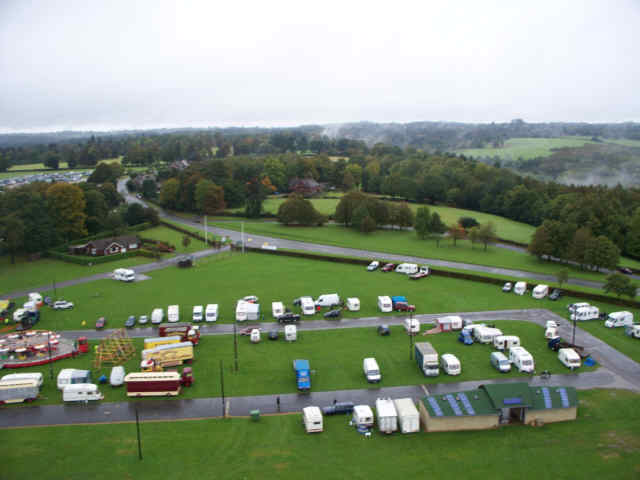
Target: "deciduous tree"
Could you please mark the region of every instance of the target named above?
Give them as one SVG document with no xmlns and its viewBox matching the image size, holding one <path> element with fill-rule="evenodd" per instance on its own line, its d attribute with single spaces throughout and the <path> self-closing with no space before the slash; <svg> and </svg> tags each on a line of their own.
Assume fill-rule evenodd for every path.
<svg viewBox="0 0 640 480">
<path fill-rule="evenodd" d="M 68 240 L 86 235 L 87 231 L 85 223 L 86 219 L 85 209 L 86 205 L 84 194 L 81 188 L 76 185 L 64 183 L 55 183 L 48 188 L 46 196 L 49 206 L 49 212 L 55 223 L 55 228 L 59 233 L 61 238 Z"/>
</svg>

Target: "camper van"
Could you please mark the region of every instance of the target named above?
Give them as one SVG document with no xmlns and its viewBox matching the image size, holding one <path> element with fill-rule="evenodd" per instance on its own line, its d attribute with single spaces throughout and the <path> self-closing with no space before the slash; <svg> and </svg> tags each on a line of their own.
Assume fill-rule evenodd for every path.
<svg viewBox="0 0 640 480">
<path fill-rule="evenodd" d="M 490 356 L 490 362 L 493 367 L 497 370 L 502 373 L 510 372 L 511 368 L 511 364 L 505 355 L 501 352 L 492 352 Z"/>
<path fill-rule="evenodd" d="M 180 321 L 179 320 L 179 305 L 169 305 L 167 311 L 167 321 L 172 323 Z"/>
<path fill-rule="evenodd" d="M 303 414 L 302 412 L 303 422 L 304 426 L 307 433 L 322 432 L 323 430 L 323 418 L 322 413 L 319 407 L 315 406 L 310 406 L 303 408 Z"/>
<path fill-rule="evenodd" d="M 621 327 L 625 327 L 633 324 L 634 317 L 632 313 L 628 311 L 620 311 L 618 312 L 613 312 L 609 314 L 607 319 L 604 324 L 605 327 L 610 328 Z"/>
<path fill-rule="evenodd" d="M 568 307 L 567 307 L 570 313 L 572 313 L 578 309 L 579 308 L 585 307 L 589 307 L 590 305 L 589 303 L 585 302 L 576 302 L 578 303 L 573 303 L 568 305 Z"/>
<path fill-rule="evenodd" d="M 404 328 L 408 335 L 417 335 L 420 331 L 420 323 L 418 319 L 414 318 L 405 318 L 404 323 Z"/>
<path fill-rule="evenodd" d="M 527 283 L 525 282 L 517 282 L 513 288 L 513 292 L 518 295 L 523 295 L 526 293 L 527 287 Z"/>
<path fill-rule="evenodd" d="M 570 320 L 574 321 L 581 321 L 594 320 L 599 319 L 599 315 L 600 313 L 598 308 L 594 306 L 586 306 L 584 307 L 580 307 L 575 310 L 570 316 Z"/>
<path fill-rule="evenodd" d="M 278 319 L 280 316 L 284 314 L 284 306 L 282 302 L 272 302 L 272 315 L 274 319 Z"/>
<path fill-rule="evenodd" d="M 296 341 L 297 339 L 297 329 L 296 325 L 286 325 L 284 328 L 284 336 L 286 341 Z"/>
<path fill-rule="evenodd" d="M 510 348 L 520 346 L 520 340 L 518 336 L 498 335 L 493 340 L 493 344 L 496 349 L 502 351 L 510 349 Z"/>
<path fill-rule="evenodd" d="M 535 287 L 532 292 L 532 297 L 535 299 L 541 299 L 548 295 L 549 291 L 549 289 L 548 285 L 540 284 Z"/>
<path fill-rule="evenodd" d="M 163 322 L 164 318 L 164 313 L 163 309 L 159 308 L 155 308 L 152 312 L 151 317 L 151 323 L 154 324 L 159 324 Z"/>
<path fill-rule="evenodd" d="M 625 326 L 625 334 L 633 338 L 640 339 L 640 324 L 635 324 L 631 325 Z"/>
<path fill-rule="evenodd" d="M 59 373 L 57 379 L 57 389 L 62 390 L 68 385 L 74 384 L 89 383 L 90 381 L 90 371 L 86 370 L 70 369 L 62 369 Z"/>
<path fill-rule="evenodd" d="M 353 297 L 349 297 L 346 302 L 346 306 L 349 311 L 359 311 L 360 309 L 360 302 L 359 298 Z"/>
<path fill-rule="evenodd" d="M 336 293 L 331 294 L 325 294 L 321 295 L 317 298 L 315 302 L 315 306 L 324 307 L 331 307 L 335 306 L 340 305 L 340 296 Z"/>
<path fill-rule="evenodd" d="M 218 318 L 218 304 L 209 304 L 206 306 L 205 313 L 205 321 L 208 322 L 216 322 Z"/>
<path fill-rule="evenodd" d="M 0 380 L 0 383 L 6 383 L 25 380 L 31 380 L 35 381 L 38 388 L 42 387 L 43 381 L 43 374 L 38 372 L 39 373 L 20 373 L 4 375 Z"/>
<path fill-rule="evenodd" d="M 135 279 L 135 271 L 130 269 L 119 268 L 114 270 L 113 275 L 113 279 L 126 282 L 133 282 Z"/>
<path fill-rule="evenodd" d="M 535 367 L 533 358 L 529 352 L 522 347 L 514 347 L 509 350 L 509 359 L 512 364 L 521 372 L 529 373 L 533 372 Z"/>
<path fill-rule="evenodd" d="M 379 310 L 383 313 L 387 313 L 392 311 L 392 304 L 391 300 L 389 296 L 378 296 L 377 301 L 377 305 Z"/>
<path fill-rule="evenodd" d="M 572 370 L 579 368 L 581 364 L 581 360 L 579 356 L 574 349 L 570 348 L 560 348 L 558 351 L 558 358 L 563 365 Z"/>
<path fill-rule="evenodd" d="M 457 375 L 461 374 L 461 365 L 459 359 L 455 355 L 446 353 L 440 356 L 440 365 L 444 372 L 449 375 Z"/>
<path fill-rule="evenodd" d="M 192 321 L 195 322 L 201 322 L 203 319 L 203 314 L 204 310 L 202 305 L 197 305 L 193 307 L 192 316 Z"/>
<path fill-rule="evenodd" d="M 482 327 L 473 329 L 474 340 L 480 343 L 488 344 L 493 342 L 495 337 L 500 336 L 503 334 L 500 329 L 483 326 Z"/>
<path fill-rule="evenodd" d="M 381 375 L 380 370 L 375 358 L 365 358 L 363 361 L 363 368 L 364 374 L 366 378 L 369 383 L 378 383 L 381 379 Z"/>
<path fill-rule="evenodd" d="M 314 315 L 316 312 L 315 308 L 315 304 L 312 298 L 307 296 L 300 298 L 300 304 L 303 315 Z"/>
<path fill-rule="evenodd" d="M 353 409 L 352 420 L 354 424 L 358 427 L 372 427 L 374 423 L 374 418 L 372 409 L 367 405 L 355 405 Z"/>
<path fill-rule="evenodd" d="M 409 263 L 401 263 L 395 268 L 395 272 L 399 273 L 403 273 L 409 275 L 417 273 L 419 268 L 417 264 Z"/>
<path fill-rule="evenodd" d="M 102 400 L 104 397 L 98 389 L 97 385 L 89 383 L 80 383 L 76 384 L 66 385 L 63 390 L 63 402 L 86 402 L 96 400 Z"/>
</svg>

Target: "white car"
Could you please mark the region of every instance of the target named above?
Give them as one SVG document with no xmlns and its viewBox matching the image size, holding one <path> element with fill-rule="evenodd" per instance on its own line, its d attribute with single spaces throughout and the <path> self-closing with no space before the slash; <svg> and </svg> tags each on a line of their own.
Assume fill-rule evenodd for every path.
<svg viewBox="0 0 640 480">
<path fill-rule="evenodd" d="M 146 315 L 141 315 L 138 320 L 139 324 L 144 324 L 148 323 L 148 316 Z"/>
<path fill-rule="evenodd" d="M 380 263 L 379 261 L 373 261 L 367 266 L 367 270 L 369 271 L 373 271 L 377 269 L 379 267 Z"/>
<path fill-rule="evenodd" d="M 244 296 L 242 300 L 249 303 L 258 303 L 259 300 L 257 296 L 253 295 L 248 295 L 250 296 Z"/>
<path fill-rule="evenodd" d="M 52 308 L 57 309 L 73 309 L 74 305 L 73 303 L 68 301 L 61 300 L 56 302 L 55 301 Z"/>
</svg>

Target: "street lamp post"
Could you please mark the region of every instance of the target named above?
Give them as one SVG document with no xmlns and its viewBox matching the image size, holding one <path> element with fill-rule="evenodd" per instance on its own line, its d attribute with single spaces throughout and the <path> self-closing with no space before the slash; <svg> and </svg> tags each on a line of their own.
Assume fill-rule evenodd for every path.
<svg viewBox="0 0 640 480">
<path fill-rule="evenodd" d="M 49 330 L 47 334 L 48 340 L 48 351 L 50 372 L 50 378 L 52 381 L 54 377 L 52 360 L 51 353 L 51 348 L 50 337 L 51 331 Z"/>
</svg>

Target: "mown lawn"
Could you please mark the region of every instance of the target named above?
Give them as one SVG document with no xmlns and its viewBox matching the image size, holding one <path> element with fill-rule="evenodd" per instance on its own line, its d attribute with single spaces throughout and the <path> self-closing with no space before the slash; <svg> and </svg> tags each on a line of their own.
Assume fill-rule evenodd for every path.
<svg viewBox="0 0 640 480">
<path fill-rule="evenodd" d="M 184 234 L 164 226 L 159 226 L 140 232 L 140 237 L 161 241 L 169 244 L 175 247 L 175 253 L 180 254 L 193 253 L 193 252 L 209 248 L 205 243 L 189 236 L 190 244 L 187 247 L 183 246 L 183 242 Z M 203 236 L 203 232 L 200 232 Z"/>
<path fill-rule="evenodd" d="M 537 157 L 543 157 L 550 156 L 553 148 L 574 147 L 580 147 L 589 143 L 597 143 L 590 140 L 590 137 L 572 136 L 555 138 L 512 138 L 505 141 L 504 147 L 489 147 L 473 149 L 461 149 L 456 152 L 475 157 L 498 157 L 502 159 L 507 159 L 516 160 L 520 158 L 525 160 Z"/>
<path fill-rule="evenodd" d="M 304 433 L 300 414 L 262 417 L 258 423 L 242 418 L 170 422 L 142 422 L 141 431 L 143 460 L 139 461 L 135 424 L 114 424 L 16 429 L 3 431 L 3 439 L 6 446 L 1 471 L 5 480 L 24 479 L 36 472 L 39 479 L 111 479 L 116 478 L 155 479 L 167 477 L 233 479 L 244 478 L 321 479 L 420 478 L 451 479 L 564 479 L 591 478 L 619 480 L 637 478 L 640 473 L 640 438 L 637 406 L 640 395 L 624 391 L 594 390 L 580 392 L 577 421 L 551 424 L 542 427 L 508 426 L 496 430 L 471 432 L 398 434 L 388 436 L 376 433 L 367 440 L 350 427 L 345 416 L 324 418 L 324 432 L 311 435 Z"/>
</svg>

